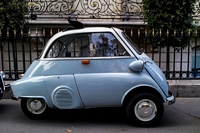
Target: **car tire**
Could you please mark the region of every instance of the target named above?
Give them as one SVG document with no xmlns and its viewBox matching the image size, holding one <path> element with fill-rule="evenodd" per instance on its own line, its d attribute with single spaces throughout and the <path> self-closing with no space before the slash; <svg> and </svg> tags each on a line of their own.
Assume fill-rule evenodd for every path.
<svg viewBox="0 0 200 133">
<path fill-rule="evenodd" d="M 48 108 L 46 103 L 44 99 L 40 98 L 22 98 L 21 101 L 21 108 L 24 114 L 31 119 L 39 119 L 44 117 L 46 113 Z"/>
<path fill-rule="evenodd" d="M 126 109 L 126 113 L 128 117 L 132 124 L 133 124 L 136 126 L 145 126 L 145 127 L 149 126 L 153 126 L 157 125 L 161 118 L 162 118 L 164 111 L 163 103 L 161 99 L 156 96 L 155 94 L 147 93 L 143 93 L 141 94 L 135 95 L 133 99 L 127 104 Z"/>
</svg>

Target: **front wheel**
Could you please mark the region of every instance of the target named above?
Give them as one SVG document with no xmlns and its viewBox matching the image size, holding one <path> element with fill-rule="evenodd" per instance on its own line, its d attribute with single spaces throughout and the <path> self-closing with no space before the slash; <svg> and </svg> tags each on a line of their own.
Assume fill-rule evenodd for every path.
<svg viewBox="0 0 200 133">
<path fill-rule="evenodd" d="M 129 119 L 134 125 L 139 126 L 154 126 L 159 122 L 163 115 L 164 110 L 162 101 L 156 95 L 149 93 L 144 93 L 136 95 L 131 101 L 130 101 L 126 107 L 126 112 Z"/>
<path fill-rule="evenodd" d="M 48 108 L 45 101 L 43 100 L 45 99 L 39 98 L 22 98 L 21 101 L 21 108 L 25 115 L 31 119 L 38 119 L 44 117 L 45 113 L 47 112 L 47 108 Z"/>
</svg>

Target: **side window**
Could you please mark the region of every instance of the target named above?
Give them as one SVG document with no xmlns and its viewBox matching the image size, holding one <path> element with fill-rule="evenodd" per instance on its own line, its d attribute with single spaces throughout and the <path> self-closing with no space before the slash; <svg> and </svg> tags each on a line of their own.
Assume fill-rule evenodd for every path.
<svg viewBox="0 0 200 133">
<path fill-rule="evenodd" d="M 86 57 L 88 56 L 88 52 L 89 38 L 88 34 L 73 34 L 75 35 L 70 35 L 64 36 L 55 41 L 52 45 L 48 51 L 46 55 L 46 58 L 56 58 L 73 57 Z"/>
<path fill-rule="evenodd" d="M 46 53 L 46 58 L 51 58 L 74 57 L 102 57 L 121 56 L 129 56 L 129 55 L 123 47 L 114 36 L 110 33 L 90 33 L 86 34 L 78 34 L 68 35 L 60 38 L 54 42 L 48 51 L 47 55 Z"/>
<path fill-rule="evenodd" d="M 93 56 L 102 57 L 120 56 L 129 56 L 129 54 L 127 52 L 115 37 L 110 33 L 92 33 L 91 36 L 92 36 L 91 39 L 91 44 L 90 44 L 93 51 Z"/>
</svg>

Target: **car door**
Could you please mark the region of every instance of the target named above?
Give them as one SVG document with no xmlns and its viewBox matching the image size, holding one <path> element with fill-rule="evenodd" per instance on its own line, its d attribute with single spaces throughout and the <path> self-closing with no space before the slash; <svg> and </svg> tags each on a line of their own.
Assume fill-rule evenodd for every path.
<svg viewBox="0 0 200 133">
<path fill-rule="evenodd" d="M 44 62 L 41 66 L 42 68 L 42 72 L 44 76 L 44 80 L 48 94 L 52 101 L 52 102 L 57 108 L 62 109 L 67 109 L 82 108 L 84 107 L 81 100 L 77 87 L 74 76 L 74 73 L 78 73 L 78 69 L 76 69 L 77 63 L 77 61 L 72 59 L 72 56 L 76 55 L 75 51 L 76 47 L 74 48 L 73 49 L 74 43 L 74 39 L 77 37 L 72 35 L 73 36 L 66 36 L 59 38 L 52 43 L 45 56 L 45 60 L 40 62 Z"/>
<path fill-rule="evenodd" d="M 101 32 L 101 33 L 95 32 L 97 33 L 88 33 L 87 36 L 88 38 L 77 39 L 76 44 L 80 46 L 78 55 L 83 59 L 77 61 L 77 67 L 80 71 L 74 74 L 77 86 L 82 100 L 85 107 L 93 107 L 116 106 L 121 106 L 122 98 L 128 89 L 129 90 L 133 86 L 134 78 L 137 78 L 138 74 L 134 74 L 128 67 L 130 63 L 137 59 L 130 56 L 128 52 L 117 39 L 112 33 L 105 33 Z"/>
</svg>

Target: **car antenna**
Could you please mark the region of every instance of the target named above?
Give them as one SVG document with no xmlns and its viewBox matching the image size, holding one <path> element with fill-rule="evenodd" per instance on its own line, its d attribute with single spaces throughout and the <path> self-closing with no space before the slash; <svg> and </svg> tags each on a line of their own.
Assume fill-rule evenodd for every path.
<svg viewBox="0 0 200 133">
<path fill-rule="evenodd" d="M 68 17 L 68 20 L 69 24 L 70 24 L 77 29 L 81 29 L 85 27 L 84 24 L 78 21 L 71 20 L 71 17 Z"/>
</svg>

